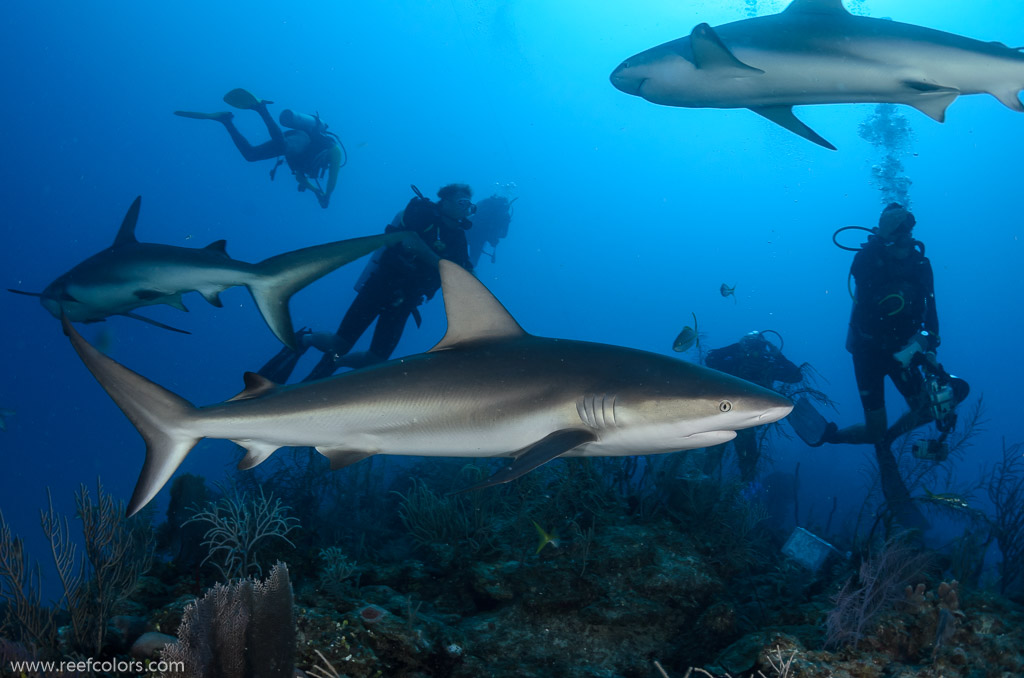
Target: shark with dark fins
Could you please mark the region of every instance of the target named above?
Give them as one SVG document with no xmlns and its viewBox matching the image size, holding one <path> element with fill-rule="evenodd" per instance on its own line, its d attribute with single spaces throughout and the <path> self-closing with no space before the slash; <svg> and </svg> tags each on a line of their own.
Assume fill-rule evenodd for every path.
<svg viewBox="0 0 1024 678">
<path fill-rule="evenodd" d="M 1024 112 L 1019 96 L 1024 86 L 1024 53 L 998 42 L 985 42 L 920 26 L 849 14 L 840 0 L 794 0 L 782 13 L 734 22 L 713 28 L 705 23 L 696 26 L 690 35 L 641 52 L 620 64 L 611 75 L 612 84 L 620 90 L 662 105 L 694 108 L 746 108 L 819 145 L 834 150 L 834 146 L 794 116 L 792 108 L 798 105 L 846 103 L 892 103 L 912 106 L 940 123 L 944 121 L 947 107 L 960 95 L 989 93 L 1013 111 Z"/>
<path fill-rule="evenodd" d="M 40 297 L 42 305 L 57 318 L 64 316 L 74 322 L 97 322 L 114 315 L 125 316 L 178 332 L 186 332 L 134 313 L 135 308 L 162 303 L 186 312 L 181 295 L 193 291 L 198 292 L 212 305 L 222 307 L 219 293 L 230 287 L 242 285 L 248 289 L 265 321 L 277 338 L 287 346 L 295 348 L 295 338 L 288 303 L 297 291 L 342 266 L 379 248 L 396 243 L 409 234 L 399 233 L 363 237 L 314 246 L 275 256 L 255 264 L 234 260 L 226 253 L 226 241 L 220 240 L 198 249 L 151 243 L 140 243 L 134 235 L 142 197 L 137 197 L 129 209 L 111 246 L 80 263 L 48 285 L 41 294 L 8 289 L 14 293 Z"/>
<path fill-rule="evenodd" d="M 773 422 L 788 415 L 793 403 L 777 393 L 723 373 L 661 355 L 611 345 L 539 337 L 528 334 L 474 276 L 450 261 L 440 260 L 440 270 L 448 327 L 445 337 L 429 351 L 317 381 L 281 387 L 253 373 L 245 374 L 245 389 L 231 400 L 199 408 L 107 357 L 88 344 L 65 317 L 63 324 L 75 350 L 100 384 L 133 423 L 146 442 L 146 460 L 127 510 L 130 516 L 148 503 L 161 489 L 201 438 L 230 439 L 247 450 L 239 468 L 253 468 L 282 446 L 313 446 L 339 469 L 376 454 L 508 458 L 511 463 L 475 488 L 507 482 L 561 456 L 613 456 L 663 453 L 713 445 L 733 439 L 736 430 Z"/>
</svg>

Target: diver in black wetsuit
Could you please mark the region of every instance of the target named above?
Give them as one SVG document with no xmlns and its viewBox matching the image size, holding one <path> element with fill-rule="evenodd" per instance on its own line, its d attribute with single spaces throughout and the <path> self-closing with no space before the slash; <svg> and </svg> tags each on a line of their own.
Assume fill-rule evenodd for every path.
<svg viewBox="0 0 1024 678">
<path fill-rule="evenodd" d="M 841 429 L 831 422 L 820 443 L 878 443 L 886 445 L 899 436 L 935 419 L 924 377 L 919 367 L 922 360 L 928 361 L 927 369 L 938 369 L 933 356 L 940 342 L 932 269 L 921 242 L 911 237 L 916 217 L 897 203 L 891 203 L 881 214 L 877 231 L 855 256 L 850 272 L 856 285 L 846 347 L 852 356 L 855 375 L 864 411 L 864 423 Z M 884 397 L 884 379 L 887 375 L 907 402 L 910 410 L 888 429 Z M 966 383 L 945 375 L 953 385 L 957 403 L 966 397 Z"/>
<path fill-rule="evenodd" d="M 792 423 L 800 437 L 812 447 L 827 443 L 874 444 L 883 493 L 897 520 L 905 527 L 924 527 L 928 523 L 912 502 L 890 445 L 896 438 L 934 420 L 941 433 L 940 438 L 913 449 L 916 456 L 941 462 L 948 453 L 944 440 L 956 423 L 955 407 L 966 398 L 969 388 L 966 382 L 947 373 L 934 357 L 940 342 L 931 263 L 924 253 L 924 245 L 911 236 L 917 219 L 898 203 L 891 203 L 882 211 L 877 228 L 855 256 L 850 273 L 856 285 L 846 345 L 851 354 L 864 414 L 864 422 L 840 430 L 834 422 L 827 422 L 802 401 L 796 402 Z M 909 409 L 891 428 L 887 427 L 883 380 L 888 376 L 906 401 Z M 821 423 L 820 433 L 812 433 Z"/>
<path fill-rule="evenodd" d="M 310 345 L 325 353 L 304 382 L 330 376 L 340 367 L 358 368 L 387 360 L 396 348 L 410 315 L 420 325 L 419 306 L 434 295 L 440 287 L 438 261 L 443 257 L 471 270 L 465 231 L 473 225 L 468 219 L 474 208 L 470 186 L 463 184 L 449 184 L 438 191 L 439 201 L 435 202 L 421 196 L 414 198 L 386 230 L 412 230 L 420 236 L 381 250 L 373 258 L 356 285 L 358 293 L 334 334 L 320 333 L 299 336 L 301 348 L 298 352 L 285 348 L 260 370 L 260 374 L 278 383 L 286 382 L 301 355 Z M 369 351 L 350 353 L 352 347 L 375 319 L 377 321 Z"/>
<path fill-rule="evenodd" d="M 267 105 L 274 102 L 259 99 L 245 89 L 235 89 L 224 95 L 224 101 L 235 108 L 256 111 L 264 121 L 271 139 L 255 147 L 236 129 L 231 111 L 208 113 L 188 111 L 174 111 L 175 115 L 188 118 L 214 120 L 223 124 L 243 157 L 250 162 L 283 157 L 271 172 L 271 180 L 275 177 L 277 166 L 286 161 L 296 179 L 300 192 L 309 190 L 316 196 L 320 206 L 326 209 L 337 183 L 338 172 L 343 165 L 343 148 L 337 136 L 327 130 L 327 125 L 320 120 L 319 115 L 312 116 L 285 109 L 280 116 L 280 124 L 291 129 L 284 133 L 269 113 Z M 321 188 L 318 180 L 327 174 L 327 185 Z"/>
<path fill-rule="evenodd" d="M 765 338 L 765 332 L 751 331 L 738 342 L 709 352 L 705 361 L 706 366 L 746 380 L 772 390 L 776 382 L 789 384 L 802 382 L 803 376 L 800 368 L 785 357 L 779 348 Z M 756 433 L 758 426 L 737 431 L 736 438 L 732 441 L 736 451 L 738 464 L 743 482 L 754 481 L 760 452 Z M 709 472 L 719 465 L 726 443 L 709 448 L 705 471 Z"/>
</svg>

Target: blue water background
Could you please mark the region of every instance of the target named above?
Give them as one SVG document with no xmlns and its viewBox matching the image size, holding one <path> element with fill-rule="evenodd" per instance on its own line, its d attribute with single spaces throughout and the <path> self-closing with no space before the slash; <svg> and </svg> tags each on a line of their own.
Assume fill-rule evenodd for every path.
<svg viewBox="0 0 1024 678">
<path fill-rule="evenodd" d="M 230 256 L 247 262 L 325 241 L 379 232 L 410 197 L 410 182 L 431 194 L 448 181 L 469 182 L 482 199 L 498 184 L 516 183 L 518 200 L 510 235 L 477 273 L 529 332 L 605 342 L 670 354 L 672 339 L 695 311 L 707 347 L 725 346 L 750 329 L 775 329 L 784 336 L 787 356 L 815 366 L 844 426 L 862 418 L 849 357 L 843 348 L 850 302 L 846 286 L 851 256 L 830 244 L 832 230 L 847 225 L 873 226 L 882 205 L 868 170 L 880 157 L 856 132 L 871 105 L 802 107 L 798 115 L 840 149 L 828 152 L 744 110 L 687 110 L 656 106 L 613 89 L 607 75 L 624 57 L 685 34 L 701 20 L 714 25 L 745 18 L 744 2 L 437 1 L 345 3 L 310 1 L 302 3 L 28 3 L 8 4 L 0 45 L 5 97 L 0 110 L 3 286 L 38 292 L 57 275 L 111 243 L 126 208 L 142 194 L 138 239 L 197 248 L 226 237 Z M 1024 119 L 985 95 L 956 100 L 944 125 L 904 106 L 914 131 L 913 155 L 905 159 L 918 228 L 933 263 L 943 342 L 939 359 L 985 397 L 988 426 L 955 473 L 965 482 L 998 457 L 1001 441 L 1024 441 L 1020 414 L 1022 312 L 1020 162 L 1024 154 Z M 0 407 L 16 410 L 0 440 L 0 510 L 38 558 L 46 553 L 37 522 L 49 486 L 57 510 L 73 513 L 73 491 L 100 478 L 116 498 L 129 498 L 142 462 L 144 443 L 73 353 L 56 320 L 30 298 L 0 294 Z M 186 337 L 123 318 L 79 328 L 91 342 L 107 341 L 112 357 L 197 404 L 217 403 L 241 390 L 243 371 L 256 369 L 279 348 L 243 288 L 226 291 L 222 310 L 188 295 L 189 314 L 158 306 L 140 312 L 194 333 Z M 346 143 L 350 157 L 328 211 L 300 193 L 284 167 L 270 183 L 271 162 L 246 164 L 218 124 L 174 117 L 173 109 L 222 110 L 221 95 L 240 85 L 277 102 L 270 110 L 318 111 Z M 1024 4 L 1011 0 L 976 1 L 868 0 L 860 5 L 870 13 L 983 39 L 1024 45 Z M 807 448 L 795 440 L 775 448 L 775 469 L 788 472 L 801 463 L 802 507 L 825 513 L 836 495 L 843 513 L 861 506 L 870 460 L 867 447 Z M 332 331 L 351 300 L 361 261 L 297 294 L 292 305 L 295 323 Z M 437 298 L 424 308 L 423 328 L 409 326 L 396 355 L 426 350 L 444 334 L 443 304 Z M 181 468 L 219 478 L 237 459 L 229 443 L 206 441 Z M 264 141 L 266 133 L 255 113 L 236 111 L 236 122 L 252 141 Z M 903 410 L 902 400 L 889 389 L 890 418 Z M 736 285 L 736 303 L 718 294 L 721 283 Z M 316 359 L 310 354 L 296 372 L 302 377 Z M 782 5 L 760 2 L 764 14 Z"/>
</svg>

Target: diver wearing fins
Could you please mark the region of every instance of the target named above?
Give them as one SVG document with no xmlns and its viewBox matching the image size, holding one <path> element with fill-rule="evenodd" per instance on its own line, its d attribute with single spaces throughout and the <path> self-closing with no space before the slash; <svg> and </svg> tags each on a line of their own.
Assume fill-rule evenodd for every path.
<svg viewBox="0 0 1024 678">
<path fill-rule="evenodd" d="M 936 360 L 935 352 L 940 343 L 938 318 L 935 303 L 932 267 L 921 242 L 911 237 L 916 220 L 913 214 L 897 203 L 891 203 L 882 211 L 878 226 L 855 256 L 850 272 L 854 284 L 852 309 L 846 345 L 852 356 L 856 380 L 864 412 L 864 423 L 841 429 L 833 422 L 827 422 L 805 402 L 798 403 L 791 418 L 797 433 L 812 447 L 826 443 L 874 444 L 886 447 L 900 436 L 934 420 L 942 435 L 940 445 L 914 450 L 920 457 L 941 458 L 941 445 L 955 423 L 954 407 L 966 398 L 969 388 L 966 382 L 948 374 Z M 884 380 L 887 375 L 906 401 L 910 410 L 888 428 L 884 397 Z"/>
<path fill-rule="evenodd" d="M 794 384 L 801 382 L 804 377 L 801 368 L 784 356 L 781 349 L 768 340 L 765 335 L 770 333 L 776 335 L 781 343 L 781 336 L 774 330 L 750 331 L 736 343 L 709 351 L 705 361 L 706 366 L 751 382 L 768 389 L 777 391 L 775 383 Z M 760 456 L 759 427 L 751 427 L 737 431 L 732 443 L 736 452 L 738 465 L 743 483 L 754 481 Z M 728 442 L 708 448 L 705 473 L 709 473 L 719 466 Z"/>
<path fill-rule="evenodd" d="M 328 208 L 331 195 L 336 186 L 339 171 L 346 161 L 343 145 L 335 134 L 327 131 L 327 125 L 321 121 L 318 114 L 313 116 L 286 109 L 279 116 L 280 125 L 290 129 L 285 133 L 270 114 L 267 107 L 272 101 L 259 99 L 246 90 L 238 88 L 230 91 L 223 98 L 226 103 L 238 109 L 256 111 L 264 121 L 271 139 L 255 147 L 239 132 L 233 121 L 233 113 L 226 111 L 210 113 L 187 111 L 174 111 L 175 115 L 193 119 L 214 120 L 223 124 L 242 156 L 249 162 L 278 158 L 278 162 L 270 172 L 271 180 L 275 178 L 277 169 L 283 162 L 287 163 L 296 179 L 299 192 L 309 190 L 314 194 L 322 208 Z M 326 186 L 321 187 L 319 180 L 327 176 Z"/>
<path fill-rule="evenodd" d="M 377 251 L 355 285 L 357 294 L 335 333 L 303 333 L 299 338 L 300 350 L 284 349 L 259 370 L 259 374 L 278 383 L 286 382 L 302 354 L 312 345 L 325 354 L 303 382 L 329 377 L 340 367 L 359 368 L 388 360 L 398 344 L 410 315 L 420 325 L 419 305 L 433 297 L 440 287 L 439 259 L 447 259 L 470 271 L 473 267 L 469 257 L 466 232 L 473 224 L 468 218 L 475 211 L 471 188 L 464 184 L 449 184 L 439 190 L 437 203 L 426 198 L 413 186 L 416 195 L 386 228 L 384 232 L 413 231 L 420 236 Z M 352 347 L 376 319 L 369 351 L 351 352 Z"/>
</svg>

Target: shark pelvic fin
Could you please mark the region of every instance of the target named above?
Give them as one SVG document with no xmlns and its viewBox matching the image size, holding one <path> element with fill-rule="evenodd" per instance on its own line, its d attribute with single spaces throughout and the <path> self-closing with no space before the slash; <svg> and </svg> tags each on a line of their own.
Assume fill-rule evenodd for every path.
<svg viewBox="0 0 1024 678">
<path fill-rule="evenodd" d="M 520 337 L 527 334 L 504 307 L 474 275 L 451 261 L 442 259 L 439 263 L 443 297 L 447 319 L 447 331 L 442 339 L 430 352 L 447 349 L 462 343 Z"/>
<path fill-rule="evenodd" d="M 564 429 L 550 434 L 532 445 L 515 454 L 515 459 L 511 465 L 499 471 L 487 479 L 462 490 L 466 491 L 480 489 L 512 481 L 571 450 L 582 445 L 596 440 L 594 433 L 588 430 L 576 429 Z"/>
<path fill-rule="evenodd" d="M 918 81 L 905 81 L 903 84 L 916 93 L 907 103 L 934 120 L 941 123 L 945 121 L 946 110 L 960 94 L 960 90 L 955 88 L 940 86 Z"/>
<path fill-rule="evenodd" d="M 355 451 L 346 448 L 317 447 L 316 450 L 329 459 L 331 470 L 337 470 L 352 465 L 372 456 L 376 453 L 372 452 Z"/>
<path fill-rule="evenodd" d="M 763 107 L 751 107 L 750 110 L 806 139 L 831 150 L 837 150 L 836 147 L 815 132 L 795 116 L 791 106 L 767 106 Z"/>
<path fill-rule="evenodd" d="M 127 311 L 118 315 L 120 315 L 147 323 L 163 329 L 183 334 L 191 334 L 191 332 L 173 327 L 146 317 L 133 313 L 135 312 Z"/>
<path fill-rule="evenodd" d="M 280 447 L 276 444 L 249 440 L 231 440 L 247 450 L 247 454 L 239 462 L 237 466 L 238 470 L 248 470 L 258 465 L 267 459 Z"/>
<path fill-rule="evenodd" d="M 206 301 L 215 307 L 222 308 L 223 304 L 219 296 L 219 291 L 209 290 L 211 291 L 198 290 Z"/>
<path fill-rule="evenodd" d="M 227 402 L 256 398 L 272 391 L 278 387 L 278 384 L 257 373 L 246 371 L 243 377 L 245 385 L 243 391 L 226 401 Z"/>
<path fill-rule="evenodd" d="M 739 60 L 722 41 L 712 27 L 706 23 L 701 23 L 694 28 L 690 35 L 690 39 L 696 67 L 702 70 L 711 71 L 722 77 L 749 77 L 755 75 L 764 74 L 763 70 L 748 65 Z"/>
<path fill-rule="evenodd" d="M 842 0 L 793 0 L 786 8 L 783 12 L 802 13 L 809 13 L 826 14 L 831 13 L 850 14 L 843 5 Z"/>
<path fill-rule="evenodd" d="M 1012 89 L 999 92 L 993 92 L 992 95 L 1000 101 L 1005 106 L 1017 112 L 1024 112 L 1024 106 L 1020 99 L 1020 94 L 1022 90 L 1018 89 Z"/>
<path fill-rule="evenodd" d="M 140 209 L 141 201 L 141 196 L 138 196 L 133 202 L 123 219 L 122 223 L 113 244 L 114 247 L 130 244 L 134 244 L 138 242 L 135 235 L 135 230 Z"/>
</svg>

